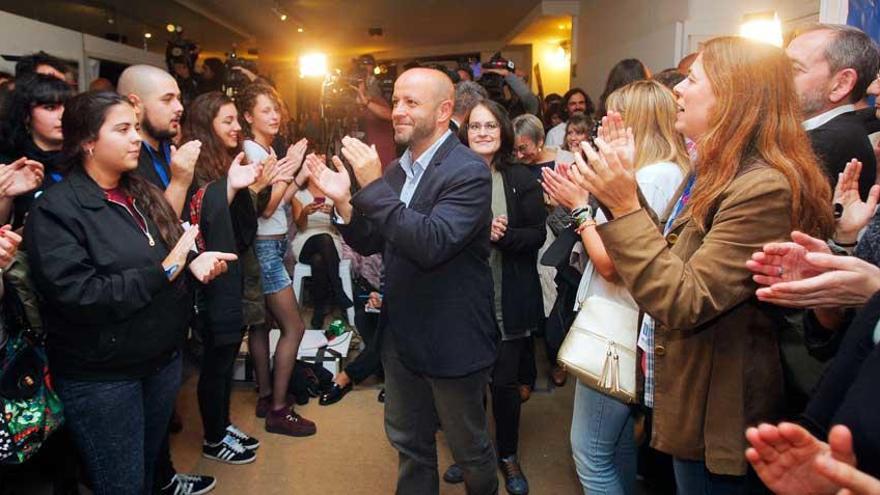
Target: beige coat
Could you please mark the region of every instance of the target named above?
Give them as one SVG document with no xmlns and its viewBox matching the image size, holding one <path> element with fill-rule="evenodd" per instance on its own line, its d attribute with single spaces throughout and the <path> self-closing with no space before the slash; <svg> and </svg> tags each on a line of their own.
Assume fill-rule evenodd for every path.
<svg viewBox="0 0 880 495">
<path fill-rule="evenodd" d="M 755 299 L 756 286 L 744 262 L 767 242 L 786 240 L 791 230 L 791 190 L 783 174 L 759 164 L 739 174 L 719 198 L 711 225 L 704 235 L 685 212 L 677 218 L 669 235 L 665 239 L 644 209 L 599 226 L 599 233 L 620 277 L 642 309 L 656 319 L 655 344 L 655 384 L 652 446 L 682 459 L 704 460 L 712 474 L 743 475 L 747 470 L 745 432 L 747 426 L 777 418 L 783 404 L 783 376 L 778 343 L 778 310 Z"/>
</svg>

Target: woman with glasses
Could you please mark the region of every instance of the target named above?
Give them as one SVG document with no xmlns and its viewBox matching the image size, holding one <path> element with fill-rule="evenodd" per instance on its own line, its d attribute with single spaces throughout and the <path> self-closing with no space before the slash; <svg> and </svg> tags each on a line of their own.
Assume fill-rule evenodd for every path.
<svg viewBox="0 0 880 495">
<path fill-rule="evenodd" d="M 512 163 L 513 129 L 506 111 L 495 102 L 486 100 L 474 107 L 464 125 L 465 141 L 471 149 L 484 159 L 492 174 L 492 196 L 491 200 L 493 219 L 490 235 L 491 249 L 489 261 L 494 281 L 494 315 L 502 338 L 494 368 L 491 385 L 492 409 L 496 426 L 496 444 L 500 468 L 504 476 L 508 494 L 528 494 L 528 483 L 517 461 L 519 419 L 522 401 L 519 390 L 520 368 L 524 355 L 530 355 L 531 335 L 540 325 L 542 313 L 542 302 L 537 270 L 537 253 L 544 241 L 546 212 L 543 206 L 541 189 L 528 169 L 523 165 Z"/>
</svg>

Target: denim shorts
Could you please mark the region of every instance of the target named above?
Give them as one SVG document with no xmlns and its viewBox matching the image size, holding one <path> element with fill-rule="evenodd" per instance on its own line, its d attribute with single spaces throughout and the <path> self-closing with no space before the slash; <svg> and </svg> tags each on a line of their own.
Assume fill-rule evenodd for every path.
<svg viewBox="0 0 880 495">
<path fill-rule="evenodd" d="M 289 274 L 283 263 L 283 259 L 287 243 L 286 239 L 257 239 L 254 244 L 255 252 L 261 268 L 263 293 L 266 295 L 276 293 L 290 286 L 292 282 Z"/>
</svg>

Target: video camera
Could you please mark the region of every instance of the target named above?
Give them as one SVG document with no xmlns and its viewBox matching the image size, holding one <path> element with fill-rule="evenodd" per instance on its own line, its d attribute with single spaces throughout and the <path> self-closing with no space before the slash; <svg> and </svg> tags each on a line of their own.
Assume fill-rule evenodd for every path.
<svg viewBox="0 0 880 495">
<path fill-rule="evenodd" d="M 499 52 L 496 52 L 489 60 L 481 65 L 483 70 L 480 78 L 477 82 L 486 90 L 491 100 L 496 102 L 506 108 L 512 117 L 523 113 L 524 109 L 513 91 L 509 88 L 504 76 L 496 72 L 491 72 L 492 69 L 501 70 L 506 70 L 512 73 L 515 71 L 515 65 L 513 61 L 503 58 Z"/>
<path fill-rule="evenodd" d="M 225 62 L 225 74 L 224 87 L 229 95 L 234 98 L 241 90 L 251 82 L 246 75 L 237 70 L 233 70 L 234 67 L 240 67 L 246 69 L 255 74 L 258 72 L 257 65 L 255 61 L 239 58 L 237 55 L 235 47 L 230 51 Z"/>
<path fill-rule="evenodd" d="M 168 41 L 166 48 L 166 63 L 169 73 L 176 74 L 175 65 L 182 64 L 186 66 L 191 76 L 199 55 L 199 48 L 197 44 L 189 40 L 184 39 L 179 32 L 174 38 Z"/>
<path fill-rule="evenodd" d="M 356 110 L 358 106 L 357 99 L 358 94 L 355 88 L 364 80 L 357 77 L 343 74 L 341 70 L 337 69 L 326 76 L 322 84 L 321 99 L 322 112 L 324 116 L 332 118 L 343 117 Z"/>
</svg>

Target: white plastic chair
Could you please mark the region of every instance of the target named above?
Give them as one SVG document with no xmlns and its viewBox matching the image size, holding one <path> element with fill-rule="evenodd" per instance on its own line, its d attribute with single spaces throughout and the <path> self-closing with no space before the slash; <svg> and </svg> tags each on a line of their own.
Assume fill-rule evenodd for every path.
<svg viewBox="0 0 880 495">
<path fill-rule="evenodd" d="M 302 291 L 303 279 L 311 277 L 311 265 L 297 262 L 294 268 L 294 273 L 293 288 L 299 304 L 302 305 Z M 350 300 L 354 301 L 352 285 L 351 268 L 351 260 L 347 259 L 341 259 L 339 266 L 339 276 L 342 282 L 343 290 Z M 349 324 L 354 326 L 355 313 L 353 305 L 346 310 L 346 314 Z"/>
</svg>

